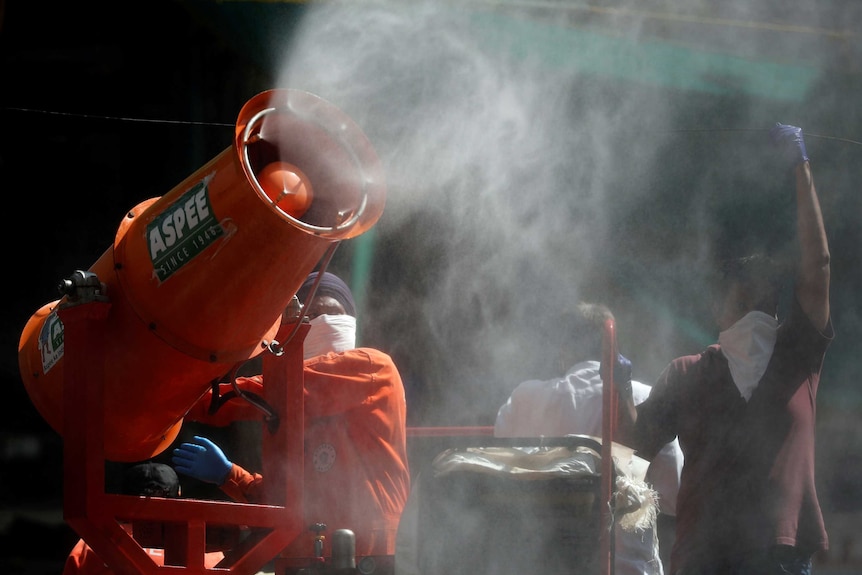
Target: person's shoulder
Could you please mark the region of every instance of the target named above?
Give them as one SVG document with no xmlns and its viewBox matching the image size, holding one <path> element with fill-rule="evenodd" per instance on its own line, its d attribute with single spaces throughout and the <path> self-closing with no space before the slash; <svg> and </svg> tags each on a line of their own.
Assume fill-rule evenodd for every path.
<svg viewBox="0 0 862 575">
<path fill-rule="evenodd" d="M 338 352 L 333 352 L 305 360 L 305 368 L 326 371 L 336 367 L 343 369 L 350 365 L 349 370 L 360 372 L 376 371 L 385 367 L 396 367 L 392 358 L 388 353 L 378 349 L 367 347 L 360 347 Z"/>
<path fill-rule="evenodd" d="M 712 344 L 707 347 L 698 353 L 685 355 L 677 357 L 670 362 L 663 373 L 660 379 L 672 379 L 678 377 L 683 377 L 688 374 L 693 374 L 700 373 L 700 370 L 709 369 L 718 361 L 726 361 L 721 353 L 719 344 Z"/>
<path fill-rule="evenodd" d="M 357 356 L 368 358 L 370 361 L 380 363 L 394 363 L 394 361 L 389 354 L 379 349 L 368 347 L 360 347 L 351 350 L 345 351 L 344 354 L 354 354 Z"/>
<path fill-rule="evenodd" d="M 717 357 L 722 357 L 719 344 L 715 343 L 708 346 L 701 351 L 697 353 L 680 356 L 674 359 L 671 363 L 678 366 L 689 366 L 711 360 Z"/>
<path fill-rule="evenodd" d="M 512 395 L 527 394 L 531 394 L 537 392 L 548 391 L 553 389 L 558 380 L 542 380 L 533 379 L 520 382 L 513 390 Z"/>
<path fill-rule="evenodd" d="M 354 352 L 358 352 L 367 354 L 374 357 L 381 356 L 389 357 L 389 354 L 386 352 L 377 348 L 371 347 L 357 347 L 344 353 Z"/>
</svg>

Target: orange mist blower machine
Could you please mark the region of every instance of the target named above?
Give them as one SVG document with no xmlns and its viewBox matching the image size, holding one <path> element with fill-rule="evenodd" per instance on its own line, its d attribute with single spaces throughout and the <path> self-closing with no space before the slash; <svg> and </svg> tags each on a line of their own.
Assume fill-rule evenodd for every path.
<svg viewBox="0 0 862 575">
<path fill-rule="evenodd" d="M 224 562 L 229 572 L 253 573 L 305 528 L 279 511 L 298 504 L 294 490 L 279 484 L 268 506 L 150 498 L 146 507 L 134 504 L 137 498 L 104 494 L 104 460 L 132 462 L 150 458 L 164 451 L 177 437 L 185 414 L 215 380 L 238 363 L 258 355 L 279 336 L 280 317 L 309 272 L 341 241 L 363 234 L 378 221 L 385 203 L 385 183 L 380 162 L 370 142 L 349 117 L 329 103 L 310 93 L 294 90 L 270 90 L 248 100 L 238 116 L 233 144 L 165 195 L 138 204 L 125 215 L 112 244 L 87 271 L 79 271 L 61 283 L 61 298 L 42 307 L 27 322 L 19 342 L 20 372 L 29 397 L 43 418 L 64 438 L 64 517 L 107 562 L 122 572 L 155 573 L 160 568 L 149 562 L 138 544 L 117 526 L 117 518 L 170 519 L 180 548 L 165 553 L 172 565 L 203 574 L 204 528 L 208 523 L 257 527 L 262 534 Z M 263 457 L 274 450 L 265 441 L 278 442 L 297 460 L 298 478 L 285 478 L 282 466 L 263 462 L 263 471 L 286 481 L 302 481 L 302 329 L 296 346 L 282 357 L 264 357 L 264 371 L 276 361 L 292 361 L 290 383 L 279 377 L 266 378 L 276 411 L 292 401 L 298 417 L 282 418 L 278 432 L 264 439 Z"/>
</svg>

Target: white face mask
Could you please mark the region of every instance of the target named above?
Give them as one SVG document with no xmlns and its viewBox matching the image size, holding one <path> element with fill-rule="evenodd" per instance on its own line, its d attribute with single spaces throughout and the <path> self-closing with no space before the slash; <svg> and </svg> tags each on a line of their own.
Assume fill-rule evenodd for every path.
<svg viewBox="0 0 862 575">
<path fill-rule="evenodd" d="M 733 379 L 741 394 L 747 401 L 757 386 L 766 369 L 772 354 L 776 340 L 778 323 L 777 319 L 763 312 L 753 311 L 744 316 L 726 330 L 719 333 L 719 343 L 723 354 L 727 359 Z"/>
<path fill-rule="evenodd" d="M 326 354 L 333 351 L 338 352 L 349 350 L 355 348 L 356 324 L 356 318 L 350 315 L 344 314 L 335 315 L 323 314 L 311 320 L 309 331 L 304 342 L 304 359 Z"/>
</svg>

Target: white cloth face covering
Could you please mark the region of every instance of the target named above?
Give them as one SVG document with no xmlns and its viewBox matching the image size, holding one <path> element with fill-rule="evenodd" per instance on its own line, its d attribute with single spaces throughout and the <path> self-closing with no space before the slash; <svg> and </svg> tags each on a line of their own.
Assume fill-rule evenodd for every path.
<svg viewBox="0 0 862 575">
<path fill-rule="evenodd" d="M 326 354 L 332 352 L 341 352 L 355 348 L 356 332 L 356 318 L 350 315 L 344 314 L 333 315 L 327 314 L 322 314 L 310 320 L 310 328 L 304 342 L 304 359 Z"/>
<path fill-rule="evenodd" d="M 776 342 L 778 322 L 776 318 L 760 311 L 751 311 L 726 330 L 719 333 L 719 343 L 723 354 L 728 361 L 731 374 L 736 385 L 744 399 L 748 401 L 768 366 Z"/>
</svg>

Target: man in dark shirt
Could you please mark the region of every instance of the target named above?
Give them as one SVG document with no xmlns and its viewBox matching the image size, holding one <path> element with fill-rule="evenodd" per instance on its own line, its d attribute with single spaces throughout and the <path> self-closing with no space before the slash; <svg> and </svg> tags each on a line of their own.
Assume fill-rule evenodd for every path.
<svg viewBox="0 0 862 575">
<path fill-rule="evenodd" d="M 815 405 L 821 367 L 833 335 L 829 304 L 830 254 L 822 216 L 801 129 L 778 123 L 769 134 L 793 166 L 796 186 L 798 253 L 793 299 L 788 317 L 779 323 L 777 312 L 780 287 L 768 258 L 750 257 L 736 260 L 723 269 L 714 309 L 720 341 L 698 354 L 674 359 L 661 375 L 648 399 L 636 407 L 621 389 L 620 437 L 649 460 L 663 445 L 677 436 L 685 457 L 677 503 L 677 537 L 670 561 L 674 575 L 747 575 L 779 573 L 806 575 L 811 571 L 811 556 L 829 545 L 814 483 Z"/>
</svg>

